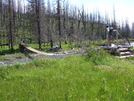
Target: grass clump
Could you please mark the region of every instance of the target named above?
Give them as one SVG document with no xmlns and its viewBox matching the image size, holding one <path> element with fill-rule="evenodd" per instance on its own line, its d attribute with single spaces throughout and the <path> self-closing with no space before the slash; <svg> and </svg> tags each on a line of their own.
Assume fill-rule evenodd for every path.
<svg viewBox="0 0 134 101">
<path fill-rule="evenodd" d="M 26 58 L 26 56 L 24 54 L 20 53 L 14 53 L 16 54 L 11 54 L 1 55 L 0 57 L 0 61 L 4 61 L 11 60 L 19 59 Z"/>
<path fill-rule="evenodd" d="M 87 54 L 86 58 L 88 61 L 92 61 L 95 65 L 101 65 L 99 64 L 108 65 L 111 63 L 112 63 L 112 62 L 114 59 L 114 57 L 113 57 L 104 50 L 102 49 L 89 48 L 87 52 Z"/>
<path fill-rule="evenodd" d="M 63 59 L 41 59 L 35 60 L 29 63 L 23 64 L 14 64 L 16 65 L 0 68 L 0 100 L 3 101 L 17 101 L 15 100 L 24 101 L 119 101 L 132 101 L 134 98 L 134 91 L 133 87 L 134 79 L 133 81 L 134 75 L 134 70 L 132 67 L 134 62 L 127 60 L 122 59 L 120 60 L 110 56 L 102 50 L 91 50 L 91 48 L 86 56 L 82 55 L 79 55 L 69 56 Z"/>
</svg>

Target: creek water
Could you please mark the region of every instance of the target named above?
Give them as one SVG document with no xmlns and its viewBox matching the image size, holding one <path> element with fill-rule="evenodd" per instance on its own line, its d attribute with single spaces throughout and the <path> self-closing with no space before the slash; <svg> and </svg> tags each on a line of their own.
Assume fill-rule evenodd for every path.
<svg viewBox="0 0 134 101">
<path fill-rule="evenodd" d="M 16 63 L 23 64 L 31 61 L 31 59 L 27 58 L 23 58 L 25 59 L 18 59 L 7 61 L 0 61 L 0 66 L 3 66 L 12 65 Z"/>
<path fill-rule="evenodd" d="M 63 58 L 68 55 L 63 54 L 53 55 L 43 55 L 36 54 L 32 55 L 30 58 L 26 57 L 28 58 L 17 59 L 5 61 L 0 61 L 0 67 L 3 66 L 11 65 L 16 64 L 24 64 L 30 62 L 34 59 L 36 59 L 40 57 L 42 58 L 55 59 L 65 59 Z"/>
</svg>

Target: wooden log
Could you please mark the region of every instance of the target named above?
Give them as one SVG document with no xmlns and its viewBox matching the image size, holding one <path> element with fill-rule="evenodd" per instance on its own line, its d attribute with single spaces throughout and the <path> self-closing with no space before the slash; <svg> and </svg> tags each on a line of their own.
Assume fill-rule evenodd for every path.
<svg viewBox="0 0 134 101">
<path fill-rule="evenodd" d="M 129 48 L 129 49 L 133 47 L 129 45 L 118 45 L 118 48 Z"/>
<path fill-rule="evenodd" d="M 10 44 L 0 44 L 0 46 L 8 46 Z"/>
<path fill-rule="evenodd" d="M 119 48 L 119 50 L 118 48 L 119 52 L 124 52 L 130 50 L 127 48 Z"/>
<path fill-rule="evenodd" d="M 128 55 L 126 56 L 119 56 L 116 58 L 125 58 L 130 57 L 134 57 L 134 55 Z"/>
<path fill-rule="evenodd" d="M 132 55 L 132 53 L 128 51 L 126 52 L 120 52 L 120 55 L 124 56 L 125 55 Z"/>
<path fill-rule="evenodd" d="M 24 52 L 25 48 L 25 44 L 21 43 L 19 45 L 19 50 L 22 52 Z"/>
</svg>

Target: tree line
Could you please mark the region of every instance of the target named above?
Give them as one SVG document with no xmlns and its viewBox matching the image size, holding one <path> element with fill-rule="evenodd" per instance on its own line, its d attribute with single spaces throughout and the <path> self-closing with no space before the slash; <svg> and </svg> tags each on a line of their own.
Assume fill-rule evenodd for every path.
<svg viewBox="0 0 134 101">
<path fill-rule="evenodd" d="M 48 0 L 46 3 L 44 0 L 27 0 L 28 4 L 25 5 L 21 0 L 0 0 L 0 45 L 9 45 L 9 46 L 12 52 L 14 49 L 14 45 L 15 45 L 22 42 L 29 44 L 34 43 L 38 43 L 38 48 L 42 50 L 42 45 L 43 43 L 48 44 L 52 47 L 56 42 L 60 48 L 62 47 L 62 43 L 68 44 L 71 46 L 74 42 L 76 46 L 79 46 L 86 42 L 88 42 L 91 40 L 102 40 L 106 38 L 106 25 L 112 26 L 117 29 L 118 29 L 121 34 L 126 36 L 129 37 L 133 37 L 133 33 L 132 35 L 129 25 L 127 21 L 121 25 L 117 25 L 115 18 L 111 20 L 106 13 L 105 16 L 101 15 L 99 11 L 97 10 L 92 13 L 89 13 L 89 11 L 85 10 L 83 4 L 80 8 L 74 5 L 69 4 L 68 1 L 64 0 L 54 0 L 56 1 L 52 3 Z"/>
</svg>

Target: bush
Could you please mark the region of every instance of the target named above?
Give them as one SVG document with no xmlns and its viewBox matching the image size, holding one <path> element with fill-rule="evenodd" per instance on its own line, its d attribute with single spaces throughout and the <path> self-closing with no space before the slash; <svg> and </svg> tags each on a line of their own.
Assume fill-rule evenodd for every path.
<svg viewBox="0 0 134 101">
<path fill-rule="evenodd" d="M 101 49 L 98 49 L 90 48 L 88 49 L 87 50 L 87 54 L 86 58 L 88 61 L 92 61 L 95 65 L 99 65 L 101 64 L 105 65 L 103 64 L 108 65 L 110 62 L 111 64 L 111 62 L 113 59 L 112 55 L 111 57 L 110 54 L 108 54 L 105 50 Z"/>
</svg>

